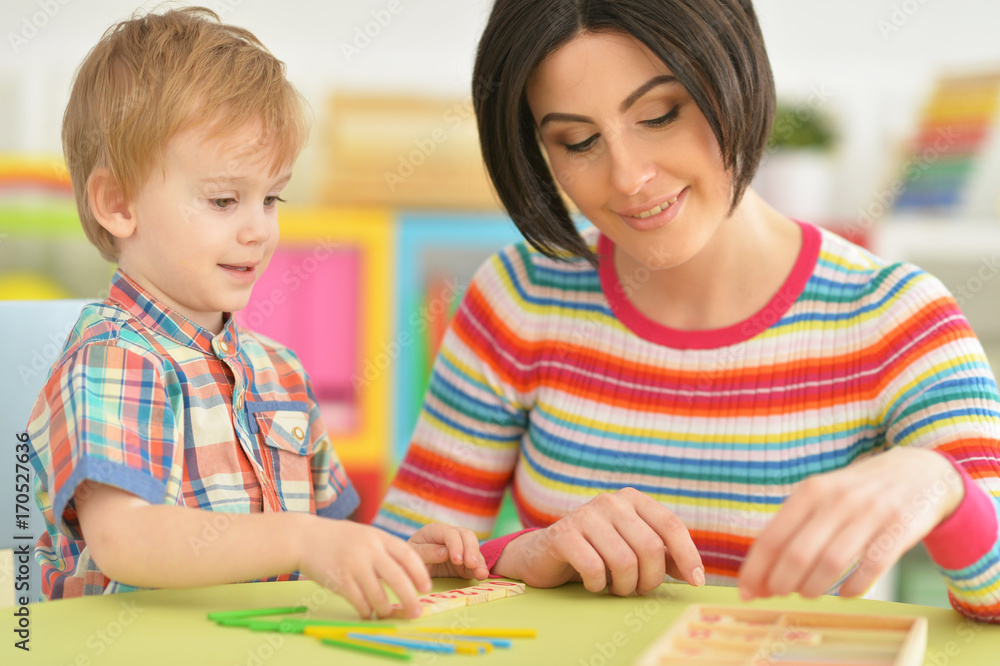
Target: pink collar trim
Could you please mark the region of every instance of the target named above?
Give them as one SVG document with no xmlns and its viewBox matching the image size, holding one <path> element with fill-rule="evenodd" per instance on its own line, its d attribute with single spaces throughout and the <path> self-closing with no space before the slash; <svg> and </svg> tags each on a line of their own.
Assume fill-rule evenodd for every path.
<svg viewBox="0 0 1000 666">
<path fill-rule="evenodd" d="M 749 318 L 724 328 L 697 330 L 681 330 L 665 326 L 648 318 L 640 312 L 628 298 L 620 282 L 614 266 L 613 255 L 614 245 L 610 239 L 601 233 L 598 242 L 598 253 L 602 259 L 599 268 L 599 276 L 603 292 L 617 318 L 634 333 L 647 341 L 677 349 L 713 349 L 733 345 L 751 339 L 775 324 L 791 308 L 803 291 L 813 272 L 819 253 L 822 237 L 819 229 L 810 224 L 798 221 L 802 231 L 802 245 L 794 267 L 780 289 L 764 307 Z"/>
</svg>

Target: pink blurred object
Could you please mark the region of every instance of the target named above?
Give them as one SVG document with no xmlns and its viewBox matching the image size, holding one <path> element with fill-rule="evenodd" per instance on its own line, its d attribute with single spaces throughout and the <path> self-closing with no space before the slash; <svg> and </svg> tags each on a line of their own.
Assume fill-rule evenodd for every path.
<svg viewBox="0 0 1000 666">
<path fill-rule="evenodd" d="M 268 268 L 255 285 L 248 306 L 235 314 L 240 324 L 291 348 L 298 355 L 311 379 L 319 400 L 355 401 L 352 378 L 356 376 L 358 364 L 360 315 L 358 302 L 361 258 L 358 251 L 287 247 L 276 250 Z"/>
</svg>

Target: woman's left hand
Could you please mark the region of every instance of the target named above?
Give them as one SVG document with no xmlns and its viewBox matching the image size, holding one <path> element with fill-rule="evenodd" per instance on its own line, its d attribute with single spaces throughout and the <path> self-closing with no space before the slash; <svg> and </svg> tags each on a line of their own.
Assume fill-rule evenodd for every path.
<svg viewBox="0 0 1000 666">
<path fill-rule="evenodd" d="M 442 523 L 431 523 L 424 526 L 411 536 L 408 542 L 417 552 L 426 564 L 431 577 L 455 577 L 480 580 L 489 578 L 489 570 L 481 553 L 476 535 L 471 530 Z"/>
<path fill-rule="evenodd" d="M 857 559 L 861 558 L 857 567 L 840 589 L 840 596 L 857 596 L 863 593 L 910 548 L 920 541 L 958 507 L 964 496 L 963 479 L 943 455 L 930 450 L 897 447 L 889 451 L 833 472 L 813 476 L 800 483 L 750 549 L 739 573 L 739 593 L 744 600 L 797 593 L 809 598 L 826 593 Z"/>
</svg>

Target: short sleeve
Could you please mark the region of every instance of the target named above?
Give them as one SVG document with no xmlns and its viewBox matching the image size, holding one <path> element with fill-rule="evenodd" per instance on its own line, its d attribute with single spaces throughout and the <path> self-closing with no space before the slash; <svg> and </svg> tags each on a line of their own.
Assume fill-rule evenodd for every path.
<svg viewBox="0 0 1000 666">
<path fill-rule="evenodd" d="M 88 480 L 120 488 L 154 504 L 163 503 L 174 460 L 179 451 L 176 423 L 158 364 L 145 356 L 110 344 L 85 345 L 53 369 L 35 405 L 27 430 L 31 444 L 31 460 L 39 479 L 47 491 L 53 514 L 50 519 L 64 535 L 82 540 L 72 500 L 75 491 L 82 481 Z"/>
</svg>

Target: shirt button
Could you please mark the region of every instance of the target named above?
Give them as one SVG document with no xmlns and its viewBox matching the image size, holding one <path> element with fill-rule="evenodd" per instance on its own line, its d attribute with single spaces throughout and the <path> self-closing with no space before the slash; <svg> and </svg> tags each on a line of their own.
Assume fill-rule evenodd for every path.
<svg viewBox="0 0 1000 666">
<path fill-rule="evenodd" d="M 225 353 L 229 353 L 229 345 L 223 340 L 218 343 L 219 348 Z"/>
<path fill-rule="evenodd" d="M 292 432 L 293 436 L 297 439 L 302 440 L 304 437 L 304 431 L 299 427 L 295 427 Z"/>
<path fill-rule="evenodd" d="M 243 397 L 242 395 L 238 395 L 236 399 L 236 409 L 238 410 L 242 410 L 244 402 Z"/>
</svg>

